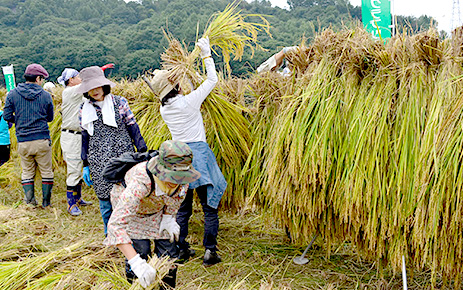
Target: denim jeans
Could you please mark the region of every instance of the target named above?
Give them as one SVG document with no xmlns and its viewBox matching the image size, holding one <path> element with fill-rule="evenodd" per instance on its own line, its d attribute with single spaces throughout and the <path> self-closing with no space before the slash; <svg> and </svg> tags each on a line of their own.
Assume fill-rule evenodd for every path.
<svg viewBox="0 0 463 290">
<path fill-rule="evenodd" d="M 204 231 L 203 244 L 205 248 L 216 252 L 217 239 L 219 224 L 218 209 L 211 207 L 207 204 L 207 185 L 206 185 L 195 188 L 197 193 L 203 210 L 205 223 L 204 226 Z M 178 211 L 176 220 L 180 227 L 180 232 L 178 244 L 179 249 L 184 250 L 188 249 L 189 244 L 186 240 L 188 233 L 188 223 L 192 214 L 193 196 L 193 189 L 189 189 L 185 198 Z"/>
<path fill-rule="evenodd" d="M 103 220 L 104 226 L 104 233 L 106 237 L 107 235 L 107 225 L 111 215 L 112 211 L 112 205 L 110 200 L 100 200 L 102 199 L 99 200 L 100 212 Z"/>
</svg>

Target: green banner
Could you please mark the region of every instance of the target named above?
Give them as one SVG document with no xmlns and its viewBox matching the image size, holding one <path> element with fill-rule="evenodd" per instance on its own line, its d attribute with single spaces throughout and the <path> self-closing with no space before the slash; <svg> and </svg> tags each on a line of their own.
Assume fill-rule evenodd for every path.
<svg viewBox="0 0 463 290">
<path fill-rule="evenodd" d="M 390 0 L 362 0 L 362 21 L 366 30 L 376 39 L 385 39 L 391 37 L 391 24 L 392 19 L 391 14 L 391 5 Z"/>
<path fill-rule="evenodd" d="M 13 65 L 8 66 L 2 67 L 5 80 L 6 88 L 8 92 L 13 89 L 15 88 L 15 82 Z"/>
</svg>

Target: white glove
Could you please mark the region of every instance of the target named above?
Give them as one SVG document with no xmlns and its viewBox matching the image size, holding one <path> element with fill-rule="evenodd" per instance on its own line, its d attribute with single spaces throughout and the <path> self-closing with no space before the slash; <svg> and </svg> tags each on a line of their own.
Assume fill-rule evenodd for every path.
<svg viewBox="0 0 463 290">
<path fill-rule="evenodd" d="M 200 54 L 203 59 L 211 56 L 211 51 L 210 47 L 209 38 L 208 37 L 199 39 L 196 44 L 201 50 Z"/>
<path fill-rule="evenodd" d="M 263 63 L 257 68 L 257 73 L 264 73 L 270 71 L 275 67 L 277 63 L 275 55 L 273 55 Z"/>
<path fill-rule="evenodd" d="M 137 255 L 132 258 L 133 259 L 127 260 L 130 265 L 132 270 L 138 278 L 141 286 L 145 288 L 154 283 L 156 278 L 156 270 L 137 254 Z"/>
<path fill-rule="evenodd" d="M 284 47 L 283 50 L 284 54 L 288 53 L 289 52 L 294 51 L 299 48 L 297 47 L 299 46 L 293 46 L 289 47 Z"/>
<path fill-rule="evenodd" d="M 175 237 L 175 241 L 178 241 L 179 237 L 180 229 L 180 227 L 173 216 L 171 215 L 163 215 L 160 226 L 159 231 L 160 236 L 164 230 L 170 235 L 170 242 L 173 243 Z"/>
</svg>

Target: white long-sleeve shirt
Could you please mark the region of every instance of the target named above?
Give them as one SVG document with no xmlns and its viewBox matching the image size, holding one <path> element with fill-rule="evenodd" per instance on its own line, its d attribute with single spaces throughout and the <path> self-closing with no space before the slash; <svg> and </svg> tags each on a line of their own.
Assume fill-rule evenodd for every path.
<svg viewBox="0 0 463 290">
<path fill-rule="evenodd" d="M 210 57 L 204 60 L 207 74 L 207 79 L 194 91 L 187 95 L 178 95 L 168 101 L 168 103 L 160 108 L 160 112 L 172 135 L 172 140 L 182 141 L 186 143 L 191 142 L 198 142 L 200 141 L 207 142 L 203 120 L 200 110 L 201 105 L 206 98 L 215 86 L 218 80 L 213 59 Z"/>
</svg>

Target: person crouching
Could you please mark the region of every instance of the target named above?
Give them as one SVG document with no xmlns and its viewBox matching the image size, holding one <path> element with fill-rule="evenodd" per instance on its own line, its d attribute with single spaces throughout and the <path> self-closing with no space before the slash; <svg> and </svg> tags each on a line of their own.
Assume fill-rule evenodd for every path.
<svg viewBox="0 0 463 290">
<path fill-rule="evenodd" d="M 151 255 L 151 246 L 150 239 L 154 239 L 155 248 L 154 252 L 158 257 L 167 256 L 174 258 L 178 258 L 178 251 L 174 240 L 178 240 L 180 228 L 176 221 L 175 216 L 186 194 L 189 184 L 200 177 L 200 173 L 192 167 L 193 152 L 188 145 L 180 141 L 169 140 L 162 143 L 159 149 L 159 154 L 148 161 L 142 162 L 134 166 L 126 173 L 125 178 L 126 187 L 116 183 L 111 192 L 111 200 L 113 211 L 108 223 L 108 235 L 103 244 L 110 246 L 117 246 L 126 257 L 126 276 L 130 283 L 135 277 L 139 278 L 141 286 L 147 287 L 155 282 L 156 276 L 156 270 L 146 262 Z M 173 267 L 163 279 L 164 283 L 170 287 L 175 287 L 177 267 Z"/>
</svg>

